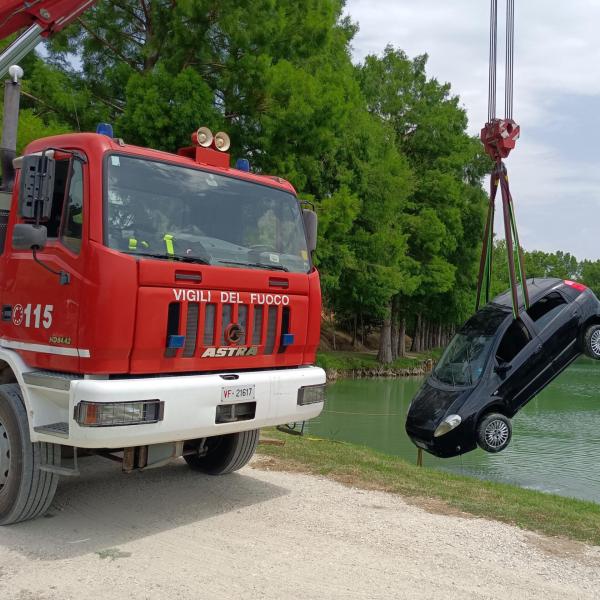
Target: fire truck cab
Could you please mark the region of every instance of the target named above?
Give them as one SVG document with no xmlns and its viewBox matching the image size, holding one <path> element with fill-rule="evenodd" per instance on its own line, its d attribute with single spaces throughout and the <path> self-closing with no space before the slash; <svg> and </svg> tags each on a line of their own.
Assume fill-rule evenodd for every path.
<svg viewBox="0 0 600 600">
<path fill-rule="evenodd" d="M 2 194 L 0 256 L 0 524 L 8 524 L 42 515 L 50 504 L 59 476 L 77 474 L 77 453 L 98 453 L 122 460 L 124 471 L 154 467 L 182 455 L 193 469 L 218 475 L 241 468 L 253 456 L 260 427 L 309 420 L 323 409 L 325 372 L 313 365 L 320 334 L 321 297 L 318 274 L 310 259 L 316 237 L 316 215 L 301 205 L 291 184 L 279 178 L 252 174 L 245 168 L 230 168 L 227 136 L 214 136 L 203 127 L 193 135 L 194 144 L 173 154 L 133 146 L 113 137 L 111 132 L 70 134 L 34 141 L 14 163 L 16 170 L 11 193 Z M 61 463 L 61 453 L 74 457 L 67 467 Z M 5 184 L 13 176 L 5 171 Z"/>
</svg>

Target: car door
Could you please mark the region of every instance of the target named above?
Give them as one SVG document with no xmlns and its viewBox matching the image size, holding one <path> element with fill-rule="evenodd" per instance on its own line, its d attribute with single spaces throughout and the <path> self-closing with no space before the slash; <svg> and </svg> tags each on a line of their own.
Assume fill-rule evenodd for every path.
<svg viewBox="0 0 600 600">
<path fill-rule="evenodd" d="M 495 395 L 501 397 L 507 406 L 515 412 L 532 397 L 550 365 L 544 353 L 541 341 L 535 334 L 533 325 L 526 314 L 522 314 L 520 318 L 513 320 L 502 336 L 496 350 L 495 360 L 501 370 L 504 364 L 505 371 L 499 373 L 500 383 Z"/>
<path fill-rule="evenodd" d="M 553 365 L 553 375 L 561 372 L 578 354 L 577 344 L 579 315 L 577 305 L 573 303 L 569 303 L 566 297 L 557 290 L 553 290 L 544 296 L 531 306 L 527 312 L 531 318 L 548 360 Z"/>
<path fill-rule="evenodd" d="M 0 283 L 0 294 L 3 312 L 0 324 L 1 344 L 21 352 L 25 361 L 32 366 L 54 370 L 75 371 L 79 368 L 79 359 L 82 354 L 78 346 L 81 283 L 83 275 L 84 248 L 82 247 L 85 210 L 87 202 L 87 166 L 83 160 L 67 156 L 56 160 L 55 182 L 51 216 L 45 223 L 48 235 L 47 245 L 34 256 L 31 251 L 16 250 L 12 246 L 12 229 L 16 222 L 22 221 L 18 215 L 11 215 L 5 251 L 0 260 L 3 277 Z M 69 275 L 61 277 L 60 272 Z"/>
</svg>

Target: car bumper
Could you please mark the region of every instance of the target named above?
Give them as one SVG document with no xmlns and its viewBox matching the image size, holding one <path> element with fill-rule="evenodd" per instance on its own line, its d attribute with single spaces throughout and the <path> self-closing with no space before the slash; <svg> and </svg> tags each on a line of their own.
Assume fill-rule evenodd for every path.
<svg viewBox="0 0 600 600">
<path fill-rule="evenodd" d="M 433 431 L 425 430 L 407 425 L 406 429 L 407 433 L 411 440 L 417 447 L 421 448 L 431 454 L 443 458 L 448 458 L 460 455 L 470 451 L 476 448 L 476 443 L 474 437 L 468 433 L 463 425 L 460 425 L 455 429 L 439 437 L 433 437 Z"/>
<path fill-rule="evenodd" d="M 325 384 L 325 371 L 316 367 L 232 373 L 236 378 L 232 380 L 223 379 L 223 374 L 211 374 L 146 378 L 114 379 L 73 379 L 62 400 L 57 391 L 51 390 L 53 403 L 60 415 L 52 417 L 68 427 L 60 440 L 42 427 L 33 427 L 31 433 L 32 441 L 44 441 L 85 448 L 119 448 L 195 439 L 311 419 L 319 415 L 323 408 L 324 401 L 302 406 L 298 404 L 298 392 L 301 387 Z M 96 403 L 113 402 L 133 402 L 156 399 L 164 403 L 163 419 L 155 423 L 96 427 L 82 426 L 74 418 L 78 405 L 83 401 Z M 252 419 L 217 424 L 217 407 L 222 404 L 222 389 L 231 386 L 248 386 L 255 385 L 255 411 Z M 29 395 L 48 396 L 48 391 L 35 386 L 29 386 Z"/>
</svg>

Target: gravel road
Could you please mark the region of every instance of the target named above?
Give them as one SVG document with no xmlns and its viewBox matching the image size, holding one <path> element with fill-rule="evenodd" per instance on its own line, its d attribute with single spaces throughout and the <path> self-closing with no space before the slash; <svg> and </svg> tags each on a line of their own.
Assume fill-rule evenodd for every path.
<svg viewBox="0 0 600 600">
<path fill-rule="evenodd" d="M 600 598 L 600 549 L 539 536 L 499 523 L 453 515 L 428 512 L 390 494 L 348 488 L 328 480 L 300 474 L 267 470 L 271 459 L 263 458 L 236 474 L 216 479 L 191 473 L 183 462 L 145 473 L 122 475 L 119 466 L 95 457 L 82 461 L 82 478 L 62 481 L 48 517 L 0 529 L 0 598 L 4 600 L 237 599 L 339 599 L 526 598 L 560 599 Z"/>
</svg>

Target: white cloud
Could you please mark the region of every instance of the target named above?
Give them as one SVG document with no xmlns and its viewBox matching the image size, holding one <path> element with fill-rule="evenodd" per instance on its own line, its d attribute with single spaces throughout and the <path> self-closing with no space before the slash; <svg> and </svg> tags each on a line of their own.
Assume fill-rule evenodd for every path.
<svg viewBox="0 0 600 600">
<path fill-rule="evenodd" d="M 592 3 L 587 0 L 572 0 L 568 3 L 539 0 L 516 1 L 515 82 L 515 117 L 522 126 L 522 139 L 507 162 L 524 244 L 528 248 L 569 251 L 581 258 L 600 258 L 592 225 L 600 213 L 600 150 L 591 129 L 598 128 L 594 112 L 600 105 L 600 77 L 595 75 L 600 59 L 597 29 L 600 18 L 600 3 Z M 468 112 L 471 133 L 477 133 L 487 117 L 487 91 L 489 2 L 470 0 L 421 0 L 348 0 L 347 11 L 361 29 L 353 42 L 355 59 L 360 60 L 368 53 L 380 53 L 388 42 L 412 55 L 429 54 L 428 74 L 450 83 Z M 498 77 L 498 113 L 503 114 L 503 64 L 499 64 Z M 503 57 L 503 35 L 504 3 L 500 0 L 499 58 Z"/>
</svg>

